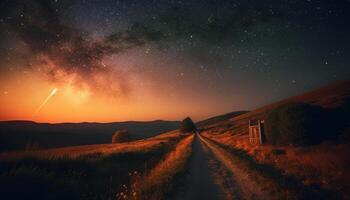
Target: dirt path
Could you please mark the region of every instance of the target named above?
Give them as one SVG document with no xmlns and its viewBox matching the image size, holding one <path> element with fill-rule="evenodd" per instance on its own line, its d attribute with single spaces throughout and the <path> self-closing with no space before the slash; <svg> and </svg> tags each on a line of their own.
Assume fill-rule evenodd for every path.
<svg viewBox="0 0 350 200">
<path fill-rule="evenodd" d="M 235 191 L 239 192 L 239 199 L 272 199 L 269 194 L 265 191 L 264 192 L 265 188 L 263 188 L 254 181 L 252 177 L 243 170 L 236 166 L 232 158 L 231 154 L 221 147 L 202 137 L 198 136 L 202 143 L 206 145 L 210 150 L 213 154 L 215 158 L 219 161 L 222 166 L 218 165 L 225 171 L 229 172 L 231 180 L 231 184 L 236 186 L 233 191 L 232 188 L 223 188 L 223 189 L 227 196 L 232 195 L 230 196 L 236 197 L 238 196 L 231 193 Z M 227 177 L 216 177 L 219 179 L 227 179 Z M 219 169 L 214 171 L 220 171 Z"/>
<path fill-rule="evenodd" d="M 214 178 L 209 168 L 209 156 L 205 150 L 198 136 L 195 137 L 193 144 L 193 152 L 191 160 L 189 162 L 189 173 L 186 178 L 184 187 L 180 189 L 180 193 L 174 199 L 189 200 L 196 200 L 203 199 L 201 200 L 210 199 L 210 200 L 223 199 L 219 189 L 217 184 L 215 184 Z"/>
<path fill-rule="evenodd" d="M 272 169 L 262 165 L 258 165 L 249 161 L 211 140 L 196 134 L 193 145 L 193 155 L 189 162 L 189 174 L 185 179 L 182 188 L 178 190 L 176 199 L 202 199 L 206 200 L 227 199 L 240 199 L 253 200 L 257 199 L 262 200 L 266 199 L 270 200 L 279 199 L 340 199 L 333 193 L 328 191 L 324 191 L 315 186 L 306 186 L 292 177 L 285 176 L 277 171 L 273 171 Z"/>
<path fill-rule="evenodd" d="M 189 162 L 189 173 L 184 181 L 184 185 L 178 192 L 175 199 L 187 200 L 206 199 L 210 200 L 223 199 L 272 199 L 265 189 L 258 184 L 245 171 L 236 166 L 231 154 L 221 147 L 208 140 L 196 134 L 193 145 L 193 154 L 191 159 Z"/>
</svg>

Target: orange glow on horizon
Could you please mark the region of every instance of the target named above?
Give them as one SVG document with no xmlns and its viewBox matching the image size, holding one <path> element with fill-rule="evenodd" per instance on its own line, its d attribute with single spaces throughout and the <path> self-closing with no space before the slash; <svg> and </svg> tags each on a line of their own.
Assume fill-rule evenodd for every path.
<svg viewBox="0 0 350 200">
<path fill-rule="evenodd" d="M 159 119 L 168 120 L 180 120 L 189 115 L 195 119 L 204 118 L 213 114 L 201 109 L 207 106 L 195 102 L 201 101 L 193 101 L 186 100 L 187 96 L 168 96 L 161 88 L 139 88 L 134 86 L 131 95 L 126 97 L 112 98 L 107 94 L 95 94 L 87 88 L 81 88 L 73 86 L 69 83 L 63 84 L 52 83 L 35 74 L 36 73 L 13 73 L 3 77 L 2 76 L 0 89 L 1 93 L 0 100 L 0 120 L 29 120 L 39 122 L 49 122 L 53 123 L 64 122 L 102 122 L 125 121 L 133 120 L 136 121 L 147 121 Z M 191 115 L 191 113 L 199 113 L 196 115 Z"/>
</svg>

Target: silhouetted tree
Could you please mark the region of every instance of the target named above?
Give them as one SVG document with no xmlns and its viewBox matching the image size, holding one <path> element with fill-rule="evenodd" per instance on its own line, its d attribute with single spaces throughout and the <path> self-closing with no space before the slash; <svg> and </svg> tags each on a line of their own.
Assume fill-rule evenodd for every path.
<svg viewBox="0 0 350 200">
<path fill-rule="evenodd" d="M 191 118 L 188 117 L 186 118 L 182 121 L 180 128 L 180 131 L 183 133 L 196 131 L 197 130 L 195 125 Z"/>
<path fill-rule="evenodd" d="M 112 138 L 112 143 L 119 143 L 126 142 L 130 141 L 130 136 L 128 131 L 126 130 L 117 130 L 117 131 L 113 133 Z"/>
</svg>

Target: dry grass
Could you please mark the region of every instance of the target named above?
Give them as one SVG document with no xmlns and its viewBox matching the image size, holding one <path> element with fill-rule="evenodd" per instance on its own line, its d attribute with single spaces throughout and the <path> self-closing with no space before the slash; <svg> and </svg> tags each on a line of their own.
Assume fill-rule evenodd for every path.
<svg viewBox="0 0 350 200">
<path fill-rule="evenodd" d="M 173 151 L 170 152 L 165 158 L 165 159 L 155 166 L 147 175 L 143 177 L 138 186 L 137 191 L 137 199 L 150 199 L 154 200 L 159 199 L 164 199 L 165 195 L 169 193 L 173 189 L 174 183 L 177 176 L 185 171 L 187 162 L 192 152 L 192 143 L 195 135 L 188 136 L 180 142 L 178 144 Z"/>
<path fill-rule="evenodd" d="M 31 199 L 40 199 L 39 196 L 43 196 L 43 199 L 115 199 L 120 191 L 120 188 L 124 188 L 136 179 L 158 165 L 166 156 L 169 157 L 169 152 L 174 149 L 184 136 L 180 135 L 176 131 L 146 140 L 114 145 L 94 145 L 66 148 L 53 149 L 46 151 L 39 151 L 18 153 L 18 157 L 10 157 L 11 155 L 6 155 L 5 159 L 0 161 L 0 192 L 4 199 L 22 199 L 25 197 Z"/>
<path fill-rule="evenodd" d="M 43 150 L 37 150 L 16 152 L 0 153 L 0 160 L 17 160 L 26 157 L 33 157 L 46 158 L 67 156 L 70 158 L 74 158 L 85 155 L 94 154 L 108 155 L 110 154 L 131 152 L 144 151 L 156 149 L 165 144 L 172 141 L 179 139 L 180 135 L 177 131 L 173 131 L 168 133 L 162 134 L 158 136 L 146 139 L 118 144 L 105 144 L 89 145 L 75 146 L 59 148 L 55 148 Z"/>
<path fill-rule="evenodd" d="M 350 184 L 346 181 L 350 179 L 350 173 L 349 168 L 350 158 L 348 155 L 348 151 L 350 144 L 326 144 L 304 147 L 292 147 L 290 146 L 276 147 L 269 145 L 257 146 L 253 146 L 249 144 L 247 135 L 232 135 L 228 133 L 218 135 L 206 133 L 205 136 L 219 143 L 245 153 L 245 154 L 253 159 L 258 163 L 265 165 L 269 165 L 281 170 L 286 176 L 293 176 L 302 181 L 303 185 L 318 185 L 327 190 L 332 190 L 343 195 L 344 198 L 350 198 L 349 194 Z"/>
<path fill-rule="evenodd" d="M 232 159 L 234 164 L 248 176 L 253 178 L 253 180 L 261 186 L 263 190 L 269 193 L 273 199 L 340 199 L 344 195 L 338 191 L 336 191 L 332 188 L 322 188 L 317 184 L 305 184 L 299 176 L 292 175 L 286 174 L 284 170 L 273 165 L 270 163 L 262 163 L 256 160 L 255 157 L 249 154 L 245 151 L 241 149 L 233 148 L 232 147 L 218 142 L 214 140 L 210 140 L 215 144 L 224 149 L 228 150 L 231 154 L 230 159 Z M 283 155 L 282 150 L 279 150 L 274 152 L 281 156 Z M 295 163 L 289 163 L 292 165 Z"/>
</svg>

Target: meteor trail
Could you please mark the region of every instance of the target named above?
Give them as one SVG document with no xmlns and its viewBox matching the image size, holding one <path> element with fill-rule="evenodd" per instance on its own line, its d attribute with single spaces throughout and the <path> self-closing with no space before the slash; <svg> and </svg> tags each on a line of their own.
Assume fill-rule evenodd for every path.
<svg viewBox="0 0 350 200">
<path fill-rule="evenodd" d="M 37 109 L 35 113 L 35 114 L 39 112 L 42 108 L 50 99 L 57 91 L 59 89 L 55 88 L 52 90 L 52 91 L 47 97 L 44 101 Z"/>
</svg>

